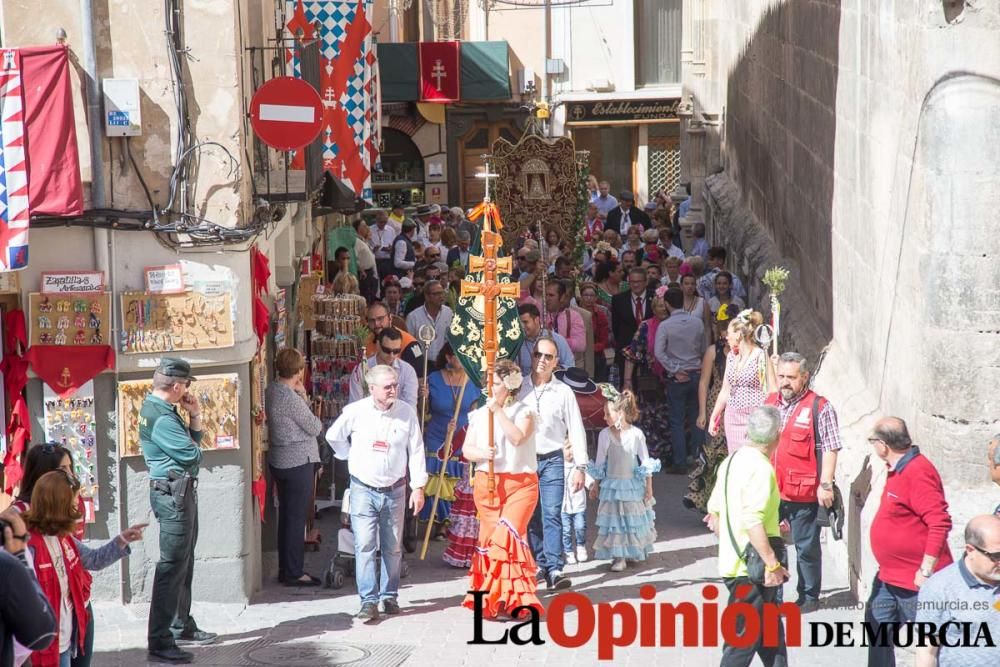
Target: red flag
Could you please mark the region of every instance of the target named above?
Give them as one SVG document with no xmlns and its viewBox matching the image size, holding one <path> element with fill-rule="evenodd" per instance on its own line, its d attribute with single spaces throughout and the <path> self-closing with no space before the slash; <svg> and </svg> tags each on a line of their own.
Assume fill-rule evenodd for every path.
<svg viewBox="0 0 1000 667">
<path fill-rule="evenodd" d="M 107 345 L 66 346 L 46 345 L 35 345 L 28 350 L 24 358 L 29 362 L 34 373 L 38 376 L 63 399 L 70 397 L 84 384 L 106 369 L 114 368 L 115 356 L 114 349 Z"/>
<path fill-rule="evenodd" d="M 83 194 L 73 106 L 68 49 L 62 45 L 20 48 L 26 132 L 30 211 L 32 215 L 72 216 L 83 213 Z M 90 122 L 100 122 L 99 118 Z"/>
<path fill-rule="evenodd" d="M 460 42 L 455 41 L 447 42 L 419 42 L 420 100 L 426 102 L 457 102 L 460 98 Z"/>
</svg>

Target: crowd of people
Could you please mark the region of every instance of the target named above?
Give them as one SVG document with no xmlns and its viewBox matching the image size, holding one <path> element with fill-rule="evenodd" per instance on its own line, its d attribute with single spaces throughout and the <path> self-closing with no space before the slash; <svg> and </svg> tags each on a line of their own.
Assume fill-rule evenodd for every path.
<svg viewBox="0 0 1000 667">
<path fill-rule="evenodd" d="M 279 581 L 288 586 L 316 586 L 321 580 L 304 569 L 303 540 L 322 439 L 347 466 L 360 620 L 400 613 L 398 594 L 408 515 L 433 524 L 435 538 L 446 541 L 443 562 L 468 571 L 472 594 L 462 603 L 496 620 L 519 616 L 525 607 L 544 613 L 538 588 L 556 591 L 573 587 L 566 566 L 596 558 L 614 572 L 642 566 L 656 543 L 655 503 L 684 503 L 719 535 L 719 573 L 732 595 L 745 588 L 741 601 L 756 606 L 784 600 L 788 542 L 796 551 L 797 586 L 794 602 L 804 614 L 819 608 L 822 588 L 821 527 L 842 525 L 844 508 L 835 480 L 842 442 L 835 406 L 810 388 L 810 360 L 791 350 L 777 356 L 761 345 L 764 316 L 749 307 L 747 289 L 727 268 L 727 249 L 709 244 L 699 222 L 684 250 L 679 222 L 685 210 L 660 194 L 639 209 L 631 192 L 611 196 L 609 184 L 591 179 L 582 256 L 554 229 L 540 239 L 525 234 L 511 249 L 520 296 L 516 301 L 523 342 L 516 358 L 497 361 L 490 400 L 468 374 L 447 339 L 476 227 L 461 210 L 422 205 L 410 219 L 401 205 L 376 213 L 371 227 L 359 219 L 353 248 L 337 248 L 327 272 L 331 290 L 363 294 L 368 298 L 366 358 L 350 375 L 350 402 L 332 424 L 325 425 L 311 412 L 304 355 L 290 347 L 279 351 L 266 399 L 270 470 L 278 498 Z M 80 543 L 78 491 L 68 452 L 55 444 L 31 448 L 18 501 L 7 513 L 1 569 L 12 574 L 0 579 L 24 610 L 37 609 L 31 620 L 3 618 L 2 666 L 30 655 L 33 665 L 88 665 L 94 644 L 89 573 L 124 557 L 145 526 L 133 526 L 96 551 Z M 954 562 L 946 542 L 952 522 L 938 471 L 911 441 L 903 420 L 888 416 L 877 423 L 868 442 L 888 469 L 888 480 L 869 540 L 879 566 L 866 614 L 872 624 L 947 619 L 918 605 L 918 600 L 957 596 L 978 599 L 994 595 L 1000 582 L 1000 509 L 968 522 L 962 558 Z M 150 473 L 151 508 L 162 527 L 149 622 L 149 656 L 166 662 L 189 662 L 193 656 L 179 646 L 215 640 L 190 617 L 202 409 L 189 387 L 195 379 L 187 362 L 165 357 L 153 375 L 153 388 L 140 413 L 140 441 Z M 748 665 L 757 653 L 767 666 L 785 664 L 785 647 L 757 644 L 725 647 L 723 665 Z M 689 478 L 683 498 L 654 498 L 652 479 L 660 471 Z M 919 654 L 923 664 L 970 664 L 958 648 L 943 647 Z M 871 648 L 870 665 L 894 665 L 892 645 Z M 1000 453 L 995 440 L 989 454 L 992 477 L 1000 485 Z M 437 335 L 426 348 L 414 336 L 431 326 Z M 587 526 L 587 501 L 597 501 L 594 526 Z"/>
</svg>

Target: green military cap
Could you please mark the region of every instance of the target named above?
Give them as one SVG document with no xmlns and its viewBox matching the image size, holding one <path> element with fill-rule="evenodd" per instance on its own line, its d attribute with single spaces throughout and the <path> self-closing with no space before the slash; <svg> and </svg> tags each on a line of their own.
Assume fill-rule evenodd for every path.
<svg viewBox="0 0 1000 667">
<path fill-rule="evenodd" d="M 181 359 L 168 357 L 161 359 L 160 363 L 156 370 L 160 374 L 184 380 L 197 380 L 191 373 L 191 367 L 189 363 Z"/>
</svg>

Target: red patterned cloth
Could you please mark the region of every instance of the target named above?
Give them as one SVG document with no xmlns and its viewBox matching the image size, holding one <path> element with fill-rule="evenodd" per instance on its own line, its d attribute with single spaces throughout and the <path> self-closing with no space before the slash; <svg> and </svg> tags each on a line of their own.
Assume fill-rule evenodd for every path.
<svg viewBox="0 0 1000 667">
<path fill-rule="evenodd" d="M 54 345 L 37 345 L 30 347 L 23 359 L 31 365 L 33 371 L 39 377 L 63 399 L 69 398 L 84 384 L 103 371 L 114 367 L 115 359 L 114 349 L 108 345 L 66 346 Z"/>
</svg>

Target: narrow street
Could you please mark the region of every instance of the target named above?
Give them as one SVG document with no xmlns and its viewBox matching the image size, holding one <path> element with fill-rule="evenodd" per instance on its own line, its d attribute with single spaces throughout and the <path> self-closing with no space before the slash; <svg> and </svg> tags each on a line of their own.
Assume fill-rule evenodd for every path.
<svg viewBox="0 0 1000 667">
<path fill-rule="evenodd" d="M 563 648 L 552 643 L 542 622 L 544 645 L 468 646 L 473 636 L 472 613 L 458 606 L 466 593 L 466 574 L 441 563 L 444 542 L 432 542 L 425 563 L 409 554 L 410 576 L 403 580 L 399 599 L 404 613 L 368 625 L 352 619 L 360 606 L 351 577 L 342 590 L 284 588 L 271 581 L 249 606 L 194 603 L 194 615 L 202 627 L 220 633 L 217 645 L 192 648 L 199 666 L 278 665 L 285 667 L 315 667 L 319 665 L 381 666 L 466 665 L 597 665 L 597 639 L 578 649 Z M 656 602 L 701 601 L 701 586 L 719 582 L 716 576 L 716 539 L 705 531 L 698 515 L 683 508 L 679 501 L 687 478 L 661 474 L 654 477 L 658 539 L 654 556 L 646 565 L 634 566 L 622 573 L 611 573 L 605 561 L 568 566 L 576 590 L 596 602 L 639 601 L 639 587 L 650 583 L 657 588 Z M 95 666 L 134 666 L 146 661 L 146 604 L 126 606 L 95 602 L 98 629 Z M 634 646 L 615 650 L 615 665 L 665 664 L 696 667 L 719 664 L 720 648 L 644 648 Z M 843 666 L 864 664 L 865 648 L 790 648 L 790 665 Z M 308 572 L 321 573 L 333 554 L 336 514 L 323 514 L 323 550 L 306 554 Z M 827 605 L 851 603 L 845 584 L 829 566 L 825 568 Z M 804 627 L 808 621 L 860 621 L 859 611 L 825 609 L 804 617 Z M 484 638 L 495 639 L 514 624 L 486 623 Z M 786 585 L 786 594 L 794 595 L 795 578 Z M 593 514 L 597 503 L 591 503 L 588 510 Z"/>
</svg>

